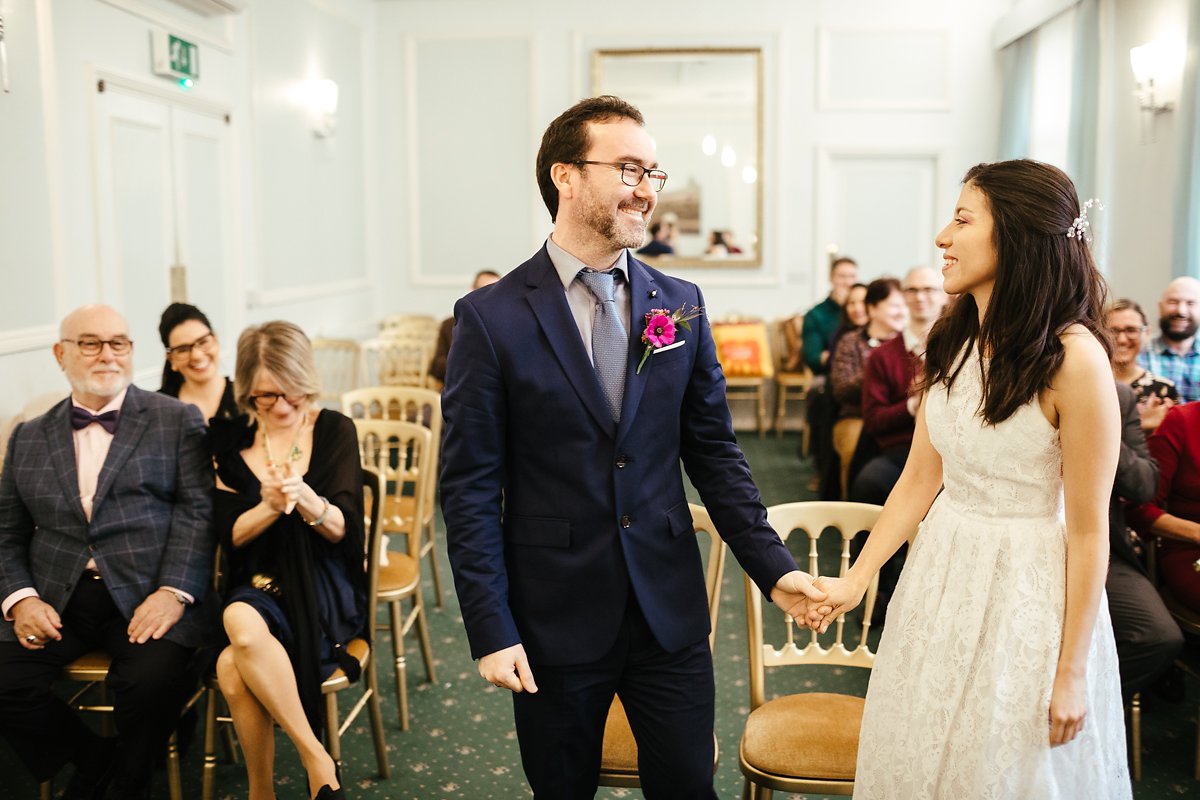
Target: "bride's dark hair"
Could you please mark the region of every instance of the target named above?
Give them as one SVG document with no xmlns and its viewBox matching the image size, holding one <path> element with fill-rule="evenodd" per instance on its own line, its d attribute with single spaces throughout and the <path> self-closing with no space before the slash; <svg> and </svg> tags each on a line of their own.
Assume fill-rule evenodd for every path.
<svg viewBox="0 0 1200 800">
<path fill-rule="evenodd" d="M 1081 209 L 1074 185 L 1064 172 L 1048 164 L 1024 159 L 973 166 L 962 180 L 984 194 L 993 219 L 993 242 L 997 257 L 996 281 L 981 325 L 974 297 L 964 292 L 948 306 L 928 336 L 924 389 L 941 382 L 949 389 L 968 360 L 973 346 L 989 357 L 988 369 L 983 370 L 983 396 L 981 412 L 987 425 L 1004 421 L 1048 386 L 1063 360 L 1064 348 L 1059 336 L 1075 322 L 1087 327 L 1111 356 L 1112 346 L 1104 315 L 1107 285 L 1095 265 L 1088 244 L 1080 238 L 1068 238 L 1067 233 Z"/>
</svg>

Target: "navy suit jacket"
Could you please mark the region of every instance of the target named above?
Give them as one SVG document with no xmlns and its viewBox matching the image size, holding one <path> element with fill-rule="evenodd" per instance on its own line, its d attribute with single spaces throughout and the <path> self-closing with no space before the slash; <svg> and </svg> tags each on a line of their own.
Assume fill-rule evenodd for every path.
<svg viewBox="0 0 1200 800">
<path fill-rule="evenodd" d="M 80 501 L 69 397 L 43 415 L 19 425 L 12 433 L 0 482 L 0 600 L 20 589 L 31 587 L 61 615 L 90 558 L 94 558 L 116 607 L 127 620 L 146 597 L 163 585 L 189 592 L 200 604 L 210 583 L 215 541 L 211 524 L 214 478 L 205 440 L 205 427 L 198 408 L 130 385 L 122 406 L 120 420 L 98 480 L 90 523 Z M 164 637 L 185 646 L 197 646 L 208 631 L 198 607 L 192 605 Z M 0 625 L 0 641 L 14 641 L 13 625 Z"/>
<path fill-rule="evenodd" d="M 709 632 L 705 584 L 680 470 L 681 461 L 721 534 L 764 594 L 796 563 L 766 521 L 765 510 L 733 433 L 721 371 L 707 320 L 702 316 L 675 332 L 680 347 L 650 356 L 636 373 L 645 345 L 640 341 L 647 311 L 704 305 L 698 286 L 664 275 L 630 256 L 629 281 L 632 326 L 621 424 L 614 423 L 546 247 L 495 284 L 459 300 L 443 398 L 445 425 L 441 493 L 451 562 L 471 650 L 475 658 L 522 642 L 532 662 L 563 666 L 596 660 L 609 650 L 617 637 L 631 587 L 659 644 L 671 652 L 704 639 Z"/>
</svg>

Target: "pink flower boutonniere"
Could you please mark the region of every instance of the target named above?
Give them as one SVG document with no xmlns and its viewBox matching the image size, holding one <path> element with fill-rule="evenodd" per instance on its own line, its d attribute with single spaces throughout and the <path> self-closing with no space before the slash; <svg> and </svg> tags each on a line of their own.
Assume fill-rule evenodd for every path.
<svg viewBox="0 0 1200 800">
<path fill-rule="evenodd" d="M 703 308 L 692 306 L 690 312 L 685 304 L 673 312 L 666 309 L 653 309 L 645 315 L 646 323 L 641 339 L 646 344 L 646 348 L 636 370 L 636 374 L 640 374 L 641 367 L 655 350 L 674 344 L 676 336 L 676 325 L 691 332 L 689 321 L 703 314 Z"/>
</svg>

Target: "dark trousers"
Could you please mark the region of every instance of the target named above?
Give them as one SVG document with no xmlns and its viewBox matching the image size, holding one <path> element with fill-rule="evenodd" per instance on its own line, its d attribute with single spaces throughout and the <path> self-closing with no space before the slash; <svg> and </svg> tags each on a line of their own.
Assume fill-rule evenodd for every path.
<svg viewBox="0 0 1200 800">
<path fill-rule="evenodd" d="M 125 782 L 136 787 L 149 780 L 152 765 L 161 754 L 178 720 L 190 686 L 188 666 L 192 650 L 164 639 L 131 645 L 127 632 L 128 623 L 115 607 L 102 581 L 83 577 L 62 615 L 62 641 L 50 641 L 44 650 L 31 651 L 14 642 L 0 642 L 0 732 L 38 782 L 49 779 L 65 764 L 86 755 L 85 748 L 96 745 L 96 738 L 71 707 L 50 690 L 64 666 L 94 648 L 106 650 L 113 660 L 106 683 L 113 701 L 118 746 L 114 771 Z"/>
<path fill-rule="evenodd" d="M 1146 575 L 1134 566 L 1119 558 L 1112 558 L 1105 587 L 1114 630 L 1123 695 L 1127 698 L 1145 688 L 1166 671 L 1181 651 L 1184 643 L 1182 633 Z"/>
<path fill-rule="evenodd" d="M 883 505 L 899 478 L 911 448 L 910 443 L 885 450 L 868 461 L 854 478 L 849 495 L 850 501 Z M 880 625 L 884 622 L 886 611 L 896 587 L 906 559 L 907 544 L 903 544 L 880 569 L 878 591 L 873 622 Z M 852 554 L 856 559 L 865 544 L 866 535 L 859 535 L 852 544 Z"/>
<path fill-rule="evenodd" d="M 631 596 L 623 625 L 613 649 L 597 662 L 568 666 L 530 665 L 539 692 L 513 694 L 516 726 L 524 771 L 537 800 L 573 800 L 595 797 L 606 716 L 615 693 L 622 699 L 638 748 L 639 770 L 643 794 L 648 798 L 716 798 L 713 788 L 714 739 L 714 682 L 711 653 L 707 638 L 673 653 L 665 652 L 655 640 L 636 601 Z"/>
</svg>

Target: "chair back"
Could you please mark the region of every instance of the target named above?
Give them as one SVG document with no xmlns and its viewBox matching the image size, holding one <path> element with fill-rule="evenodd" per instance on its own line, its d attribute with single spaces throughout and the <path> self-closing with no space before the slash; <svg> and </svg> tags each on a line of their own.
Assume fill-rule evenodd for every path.
<svg viewBox="0 0 1200 800">
<path fill-rule="evenodd" d="M 363 385 L 374 386 L 404 386 L 425 387 L 434 346 L 433 342 L 386 338 L 379 337 L 362 343 L 363 361 Z"/>
<path fill-rule="evenodd" d="M 809 371 L 803 359 L 801 335 L 804 315 L 798 314 L 793 316 L 779 319 L 771 324 L 771 333 L 770 344 L 775 357 L 776 372 L 800 374 Z"/>
<path fill-rule="evenodd" d="M 342 410 L 345 415 L 353 419 L 363 418 L 400 420 L 417 424 L 430 429 L 432 445 L 425 463 L 427 471 L 434 477 L 427 483 L 422 522 L 428 522 L 435 512 L 435 498 L 439 465 L 443 422 L 440 394 L 433 390 L 409 386 L 366 387 L 345 393 L 342 397 Z"/>
<path fill-rule="evenodd" d="M 706 589 L 708 598 L 710 622 L 710 649 L 714 649 L 724 570 L 728 549 L 719 534 L 709 514 L 703 505 L 689 503 L 689 509 L 692 515 L 693 525 L 696 534 L 703 534 L 708 537 L 707 552 L 704 559 L 706 576 Z"/>
<path fill-rule="evenodd" d="M 422 343 L 432 344 L 436 341 L 440 324 L 440 320 L 428 315 L 398 314 L 386 317 L 380 324 L 379 338 L 392 339 L 405 339 Z"/>
<path fill-rule="evenodd" d="M 369 633 L 374 627 L 378 602 L 378 588 L 381 553 L 381 540 L 383 528 L 384 500 L 386 493 L 386 487 L 382 472 L 370 467 L 362 467 L 365 533 L 365 565 L 368 581 L 367 610 L 365 630 Z"/>
<path fill-rule="evenodd" d="M 429 494 L 428 484 L 436 478 L 429 466 L 432 451 L 432 436 L 429 429 L 415 423 L 395 420 L 353 419 L 358 434 L 360 454 L 363 466 L 379 472 L 384 482 L 384 515 L 380 528 L 392 531 L 403 531 L 408 533 L 407 553 L 419 562 L 421 542 L 420 530 L 424 517 L 425 501 Z"/>
<path fill-rule="evenodd" d="M 342 394 L 361 385 L 362 377 L 362 355 L 359 342 L 349 339 L 318 338 L 313 341 L 312 345 L 317 371 L 321 381 L 321 390 L 317 400 L 323 404 L 332 404 L 326 407 L 336 407 Z"/>
<path fill-rule="evenodd" d="M 864 618 L 857 645 L 851 650 L 845 645 L 845 614 L 838 618 L 835 629 L 835 640 L 829 648 L 823 647 L 815 631 L 809 631 L 809 640 L 803 648 L 798 644 L 796 633 L 798 626 L 790 616 L 780 613 L 784 621 L 783 642 L 777 646 L 768 640 L 761 593 L 749 577 L 745 578 L 752 711 L 765 703 L 765 675 L 768 668 L 792 665 L 818 665 L 867 668 L 873 667 L 874 654 L 869 645 L 870 618 L 874 607 L 878 583 L 878 574 L 870 582 L 864 603 Z M 879 516 L 882 506 L 860 503 L 813 501 L 788 503 L 772 506 L 767 510 L 769 523 L 785 543 L 794 531 L 801 530 L 808 538 L 808 572 L 815 577 L 820 575 L 818 560 L 818 540 L 827 529 L 834 528 L 841 537 L 839 576 L 845 576 L 850 564 L 850 542 L 859 532 L 872 530 Z"/>
</svg>

